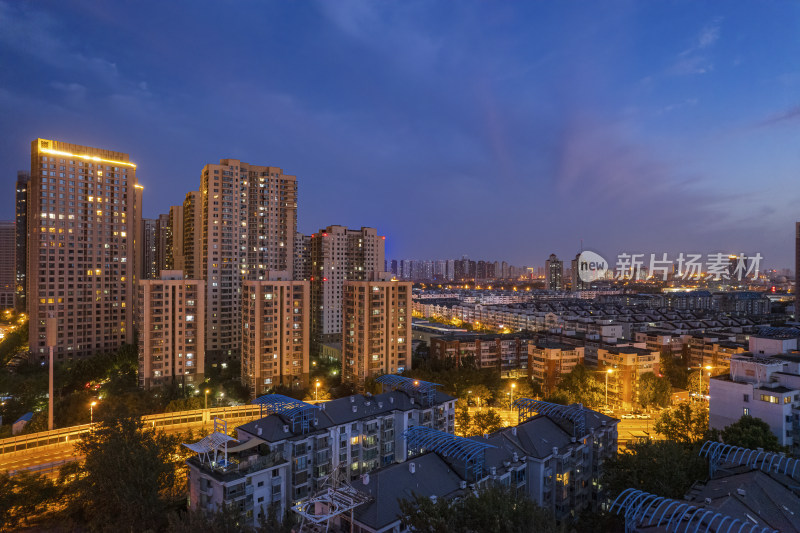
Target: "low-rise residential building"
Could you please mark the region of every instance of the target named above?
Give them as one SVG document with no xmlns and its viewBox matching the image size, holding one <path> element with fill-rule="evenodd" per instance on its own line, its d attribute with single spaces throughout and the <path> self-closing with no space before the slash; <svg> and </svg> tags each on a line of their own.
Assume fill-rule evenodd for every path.
<svg viewBox="0 0 800 533">
<path fill-rule="evenodd" d="M 610 403 L 622 409 L 629 409 L 634 408 L 638 400 L 639 381 L 642 374 L 650 372 L 658 374 L 660 365 L 660 351 L 627 346 L 625 347 L 603 348 L 598 349 L 599 369 L 607 373 L 607 393 Z"/>
<path fill-rule="evenodd" d="M 563 375 L 570 373 L 576 365 L 584 363 L 584 348 L 557 342 L 540 340 L 535 342 L 528 342 L 528 378 L 537 381 L 541 386 L 545 397 L 555 390 Z"/>
<path fill-rule="evenodd" d="M 480 335 L 467 334 L 463 335 L 453 335 L 431 338 L 430 356 L 439 359 L 452 359 L 459 365 L 464 358 L 474 358 L 475 364 L 478 368 L 491 368 L 500 370 L 504 374 L 527 369 L 528 363 L 528 344 L 530 339 L 519 335 L 507 334 L 486 334 Z"/>
<path fill-rule="evenodd" d="M 791 446 L 796 454 L 800 449 L 800 355 L 777 355 L 769 357 L 745 354 L 732 356 L 729 373 L 715 376 L 710 379 L 709 396 L 709 426 L 713 429 L 721 429 L 736 422 L 745 414 L 764 420 L 770 427 L 782 446 Z"/>
<path fill-rule="evenodd" d="M 758 333 L 749 337 L 749 350 L 752 354 L 757 355 L 770 356 L 789 352 L 798 349 L 798 338 L 800 338 L 800 330 L 795 328 L 773 327 L 768 328 L 761 328 Z"/>
<path fill-rule="evenodd" d="M 411 386 L 408 392 L 398 389 L 375 395 L 354 395 L 314 406 L 279 395 L 266 395 L 259 399 L 267 416 L 236 428 L 236 439 L 218 430 L 197 443 L 186 446 L 199 454 L 187 460 L 190 509 L 216 513 L 225 505 L 232 505 L 256 525 L 274 504 L 278 516 L 282 516 L 293 505 L 321 489 L 326 478 L 335 468 L 344 471 L 348 480 L 354 480 L 378 468 L 407 460 L 407 450 L 403 433 L 412 426 L 421 426 L 452 434 L 454 430 L 455 398 L 437 391 L 419 394 Z"/>
</svg>

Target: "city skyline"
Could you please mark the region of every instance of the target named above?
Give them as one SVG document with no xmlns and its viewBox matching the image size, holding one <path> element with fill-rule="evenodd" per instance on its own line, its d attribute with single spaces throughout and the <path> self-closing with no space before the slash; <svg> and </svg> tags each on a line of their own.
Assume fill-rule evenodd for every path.
<svg viewBox="0 0 800 533">
<path fill-rule="evenodd" d="M 759 5 L 758 25 L 746 3 L 727 4 L 724 12 L 714 6 L 657 3 L 586 6 L 467 6 L 442 15 L 445 5 L 406 3 L 401 7 L 362 3 L 272 4 L 252 9 L 248 18 L 201 2 L 189 14 L 176 6 L 160 6 L 163 17 L 155 21 L 141 6 L 0 2 L 0 49 L 8 61 L 0 97 L 0 111 L 9 119 L 0 153 L 0 171 L 9 179 L 28 166 L 28 142 L 40 137 L 129 152 L 145 188 L 144 217 L 155 218 L 197 188 L 203 165 L 226 157 L 283 167 L 305 184 L 299 191 L 298 230 L 306 234 L 331 224 L 353 227 L 368 224 L 387 236 L 387 258 L 498 257 L 515 264 L 541 265 L 550 253 L 570 259 L 582 246 L 608 257 L 620 252 L 762 253 L 767 267 L 790 267 L 795 197 L 788 191 L 796 164 L 790 134 L 798 119 L 796 92 L 800 77 L 791 60 L 798 46 L 791 27 L 800 6 L 785 4 Z M 207 65 L 230 65 L 230 76 L 209 83 Z M 265 34 L 264 48 L 241 46 L 255 31 Z M 0 207 L 0 219 L 13 218 L 12 195 Z M 197 28 L 215 27 L 215 31 L 196 39 Z M 270 34 L 263 29 L 276 22 L 280 30 Z"/>
</svg>

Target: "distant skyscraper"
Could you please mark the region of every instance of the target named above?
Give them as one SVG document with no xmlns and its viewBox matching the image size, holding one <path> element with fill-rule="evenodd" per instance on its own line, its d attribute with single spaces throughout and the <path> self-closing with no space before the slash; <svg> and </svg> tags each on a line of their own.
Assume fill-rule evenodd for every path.
<svg viewBox="0 0 800 533">
<path fill-rule="evenodd" d="M 198 191 L 190 191 L 186 195 L 183 206 L 183 254 L 185 279 L 204 279 L 203 256 L 203 194 Z"/>
<path fill-rule="evenodd" d="M 311 257 L 310 253 L 311 247 L 311 236 L 296 232 L 294 242 L 293 280 L 310 280 L 311 274 Z"/>
<path fill-rule="evenodd" d="M 564 287 L 563 282 L 563 261 L 559 260 L 555 254 L 551 254 L 546 262 L 546 283 L 545 288 L 549 290 L 563 290 Z"/>
<path fill-rule="evenodd" d="M 293 251 L 296 229 L 297 185 L 295 176 L 286 175 L 280 168 L 253 165 L 233 159 L 222 159 L 219 164 L 208 164 L 203 168 L 201 190 L 203 197 L 203 275 L 207 282 L 206 365 L 240 358 L 242 281 L 247 280 L 263 280 L 269 271 L 282 271 L 291 275 L 293 270 Z"/>
<path fill-rule="evenodd" d="M 387 281 L 349 281 L 344 284 L 343 323 L 342 372 L 343 381 L 353 383 L 361 387 L 365 379 L 389 373 L 397 373 L 411 368 L 411 282 Z"/>
<path fill-rule="evenodd" d="M 252 398 L 261 395 L 274 386 L 304 387 L 308 384 L 310 352 L 310 316 L 309 281 L 275 280 L 247 281 L 243 282 L 242 305 L 242 365 L 241 370 L 242 382 L 249 390 Z"/>
<path fill-rule="evenodd" d="M 311 265 L 312 342 L 316 351 L 320 342 L 341 342 L 342 312 L 342 290 L 345 281 L 365 281 L 372 273 L 379 272 L 384 263 L 385 237 L 379 236 L 374 228 L 349 229 L 342 226 L 330 226 L 311 236 Z"/>
<path fill-rule="evenodd" d="M 27 272 L 27 246 L 28 238 L 27 215 L 28 193 L 30 175 L 28 171 L 18 171 L 16 187 L 15 240 L 15 280 L 16 284 L 15 293 L 15 309 L 20 312 L 27 312 L 27 284 L 26 280 Z"/>
<path fill-rule="evenodd" d="M 583 290 L 589 288 L 590 284 L 583 281 L 580 276 L 580 268 L 579 259 L 581 254 L 579 252 L 571 262 L 570 277 L 571 275 L 571 290 L 574 291 Z"/>
<path fill-rule="evenodd" d="M 183 245 L 184 233 L 183 206 L 170 206 L 169 217 L 169 232 L 167 238 L 167 248 L 172 261 L 171 270 L 179 270 L 183 272 L 185 267 L 184 252 L 184 243 Z"/>
<path fill-rule="evenodd" d="M 136 167 L 125 153 L 37 138 L 31 144 L 31 176 L 28 200 L 28 306 L 30 311 L 29 342 L 32 355 L 36 360 L 44 360 L 47 353 L 45 326 L 48 315 L 53 314 L 57 322 L 57 343 L 55 353 L 57 358 L 87 356 L 102 352 L 110 352 L 133 340 L 134 282 L 138 260 L 136 244 L 141 214 L 141 193 L 136 178 Z"/>
<path fill-rule="evenodd" d="M 170 218 L 169 214 L 160 214 L 156 222 L 156 254 L 157 272 L 156 278 L 159 278 L 161 270 L 173 270 L 173 261 L 172 252 L 170 244 L 172 242 L 170 222 Z"/>
<path fill-rule="evenodd" d="M 139 368 L 138 377 L 140 386 L 148 389 L 174 383 L 185 385 L 201 383 L 204 379 L 205 358 L 204 337 L 204 281 L 183 279 L 183 272 L 177 271 L 161 271 L 158 280 L 139 280 L 137 290 L 137 315 Z"/>
<path fill-rule="evenodd" d="M 14 304 L 16 291 L 16 274 L 15 253 L 16 243 L 15 220 L 0 221 L 0 309 L 7 309 L 14 308 Z"/>
<path fill-rule="evenodd" d="M 143 219 L 141 221 L 141 239 L 142 243 L 141 250 L 142 250 L 140 268 L 139 279 L 157 279 L 159 275 L 158 250 L 157 229 L 157 219 Z"/>
</svg>

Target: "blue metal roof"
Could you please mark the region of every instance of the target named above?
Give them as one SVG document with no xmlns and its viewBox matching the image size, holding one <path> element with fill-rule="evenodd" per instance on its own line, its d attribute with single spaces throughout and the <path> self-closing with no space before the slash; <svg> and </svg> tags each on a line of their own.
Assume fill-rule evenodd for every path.
<svg viewBox="0 0 800 533">
<path fill-rule="evenodd" d="M 763 471 L 780 473 L 791 477 L 796 480 L 800 481 L 800 459 L 794 459 L 779 453 L 761 451 L 729 445 L 719 442 L 705 441 L 698 455 L 709 458 L 710 468 L 712 476 L 722 463 L 733 465 L 746 465 Z"/>
<path fill-rule="evenodd" d="M 416 397 L 425 402 L 429 405 L 433 403 L 436 391 L 440 384 L 420 380 L 401 376 L 394 374 L 385 374 L 376 378 L 376 382 L 381 384 L 384 392 L 388 390 L 402 390 L 411 396 Z"/>
<path fill-rule="evenodd" d="M 319 407 L 279 394 L 268 394 L 259 397 L 252 401 L 253 404 L 257 404 L 261 406 L 261 415 L 265 411 L 269 414 L 280 414 L 292 420 L 294 432 L 300 429 L 303 433 L 308 431 L 310 427 L 310 423 L 316 416 L 316 412 Z"/>
<path fill-rule="evenodd" d="M 614 512 L 616 506 L 616 514 L 624 513 L 626 531 L 635 531 L 640 526 L 657 528 L 664 524 L 664 531 L 677 533 L 680 529 L 681 533 L 717 532 L 780 533 L 768 527 L 758 525 L 748 521 L 733 518 L 718 512 L 695 506 L 688 503 L 659 496 L 635 489 L 629 488 L 622 492 L 611 505 L 610 511 Z M 727 529 L 722 528 L 727 525 Z"/>
<path fill-rule="evenodd" d="M 427 451 L 435 451 L 446 457 L 466 461 L 473 461 L 484 453 L 486 449 L 497 447 L 479 440 L 473 440 L 423 426 L 412 426 L 403 433 L 409 447 Z"/>
<path fill-rule="evenodd" d="M 575 436 L 581 437 L 585 435 L 586 419 L 585 421 L 586 412 L 582 404 L 564 405 L 525 398 L 519 398 L 514 402 L 514 406 L 519 410 L 519 422 L 521 423 L 532 417 L 534 413 L 547 415 L 568 420 L 573 423 L 576 434 Z"/>
</svg>

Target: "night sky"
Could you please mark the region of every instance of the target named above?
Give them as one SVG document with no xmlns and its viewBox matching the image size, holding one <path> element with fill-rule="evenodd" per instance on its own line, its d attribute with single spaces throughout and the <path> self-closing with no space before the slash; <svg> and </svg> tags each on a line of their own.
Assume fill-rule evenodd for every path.
<svg viewBox="0 0 800 533">
<path fill-rule="evenodd" d="M 127 152 L 138 165 L 138 177 L 145 188 L 144 215 L 152 217 L 183 201 L 186 191 L 199 188 L 202 165 L 224 158 L 280 167 L 299 179 L 298 229 L 309 234 L 326 225 L 373 226 L 387 236 L 387 258 L 444 258 L 462 256 L 541 266 L 552 251 L 568 259 L 583 245 L 609 257 L 619 252 L 761 252 L 768 267 L 793 267 L 794 221 L 800 218 L 800 2 L 675 2 L 345 1 L 36 1 L 0 0 L 0 172 L 6 183 L 0 218 L 12 218 L 15 171 L 29 167 L 30 140 L 41 137 Z"/>
</svg>

